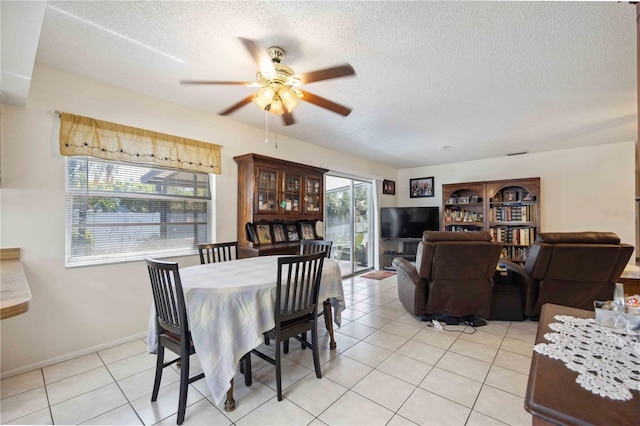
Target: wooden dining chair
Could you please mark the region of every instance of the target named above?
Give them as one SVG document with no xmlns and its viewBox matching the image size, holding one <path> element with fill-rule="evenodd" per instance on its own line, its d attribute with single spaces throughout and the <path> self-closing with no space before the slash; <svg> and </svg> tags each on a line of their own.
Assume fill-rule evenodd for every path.
<svg viewBox="0 0 640 426">
<path fill-rule="evenodd" d="M 175 363 L 180 361 L 180 385 L 177 424 L 182 424 L 185 416 L 188 387 L 189 384 L 204 377 L 204 372 L 189 378 L 189 359 L 195 352 L 188 326 L 185 302 L 178 266 L 176 262 L 164 262 L 146 258 L 146 262 L 150 278 L 156 314 L 156 332 L 158 345 L 155 377 L 151 401 L 156 401 L 160 386 L 163 369 Z M 165 347 L 179 356 L 175 359 L 164 363 L 164 351 Z"/>
<path fill-rule="evenodd" d="M 213 243 L 204 243 L 197 246 L 199 253 L 201 264 L 221 262 L 238 259 L 238 242 Z"/>
<path fill-rule="evenodd" d="M 324 252 L 326 251 L 326 257 L 330 258 L 332 246 L 332 241 L 320 240 L 300 240 L 300 255 L 302 255 L 319 252 L 321 251 Z"/>
<path fill-rule="evenodd" d="M 275 341 L 275 359 L 255 349 L 251 352 L 275 366 L 278 401 L 282 401 L 281 364 L 281 342 L 285 342 L 290 338 L 295 338 L 312 349 L 315 371 L 318 378 L 322 378 L 319 356 L 319 349 L 316 323 L 317 319 L 316 313 L 323 265 L 325 257 L 324 251 L 306 255 L 282 257 L 278 258 L 278 265 L 275 310 L 275 327 L 264 334 Z M 302 340 L 301 334 L 311 330 L 311 342 Z"/>
</svg>

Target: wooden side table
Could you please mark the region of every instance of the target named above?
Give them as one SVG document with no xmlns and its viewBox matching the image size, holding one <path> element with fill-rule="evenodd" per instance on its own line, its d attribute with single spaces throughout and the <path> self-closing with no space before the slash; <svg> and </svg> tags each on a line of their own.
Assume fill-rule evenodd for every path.
<svg viewBox="0 0 640 426">
<path fill-rule="evenodd" d="M 640 420 L 640 392 L 632 391 L 634 398 L 629 401 L 619 401 L 597 395 L 581 387 L 576 381 L 577 373 L 568 369 L 562 361 L 552 359 L 535 351 L 532 358 L 526 395 L 524 403 L 525 409 L 533 415 L 532 425 L 637 425 Z M 542 308 L 536 338 L 536 343 L 548 343 L 543 334 L 550 332 L 549 324 L 555 322 L 554 315 L 567 315 L 579 318 L 590 318 L 594 317 L 594 312 L 545 303 Z"/>
</svg>

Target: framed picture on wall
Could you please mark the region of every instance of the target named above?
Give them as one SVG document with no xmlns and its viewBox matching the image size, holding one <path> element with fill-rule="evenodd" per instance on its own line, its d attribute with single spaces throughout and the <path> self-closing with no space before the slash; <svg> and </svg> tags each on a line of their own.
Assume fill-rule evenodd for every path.
<svg viewBox="0 0 640 426">
<path fill-rule="evenodd" d="M 434 197 L 434 177 L 425 177 L 421 178 L 410 179 L 410 198 L 430 197 Z"/>
<path fill-rule="evenodd" d="M 391 195 L 395 195 L 395 181 L 388 180 L 384 179 L 386 180 L 383 180 L 383 194 Z"/>
<path fill-rule="evenodd" d="M 273 243 L 273 240 L 271 232 L 271 226 L 268 224 L 257 224 L 256 226 L 256 230 L 260 244 L 262 245 L 271 244 Z"/>
</svg>

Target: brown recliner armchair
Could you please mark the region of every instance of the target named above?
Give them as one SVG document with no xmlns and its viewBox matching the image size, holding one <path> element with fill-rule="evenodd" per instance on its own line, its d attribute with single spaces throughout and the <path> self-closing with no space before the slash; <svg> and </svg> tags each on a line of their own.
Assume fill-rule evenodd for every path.
<svg viewBox="0 0 640 426">
<path fill-rule="evenodd" d="M 542 304 L 550 303 L 594 311 L 593 300 L 608 300 L 612 299 L 616 281 L 623 271 L 634 249 L 631 245 L 621 244 L 618 235 L 610 232 L 567 232 L 565 233 L 541 233 L 537 235 L 535 243 L 531 246 L 524 267 L 508 261 L 499 261 L 512 272 L 512 283 L 520 285 L 525 293 L 525 315 L 534 317 L 539 316 Z"/>
<path fill-rule="evenodd" d="M 395 258 L 392 263 L 396 266 L 399 298 L 407 310 L 417 316 L 428 315 L 440 315 L 444 317 L 463 317 L 476 315 L 488 317 L 489 313 L 493 284 L 493 279 L 503 243 L 493 241 L 488 232 L 447 232 L 425 231 L 422 240 L 418 245 L 415 265 L 402 258 Z"/>
</svg>

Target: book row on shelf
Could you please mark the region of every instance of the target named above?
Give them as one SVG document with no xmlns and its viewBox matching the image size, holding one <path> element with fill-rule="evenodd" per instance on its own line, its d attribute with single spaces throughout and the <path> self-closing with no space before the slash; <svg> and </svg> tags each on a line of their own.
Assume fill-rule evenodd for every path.
<svg viewBox="0 0 640 426">
<path fill-rule="evenodd" d="M 500 257 L 501 258 L 518 262 L 522 262 L 526 261 L 527 253 L 529 248 L 521 247 L 507 246 L 503 248 Z"/>
<path fill-rule="evenodd" d="M 444 215 L 444 219 L 445 223 L 456 222 L 483 222 L 483 214 L 478 212 L 467 211 L 463 209 L 445 209 Z"/>
<path fill-rule="evenodd" d="M 532 244 L 535 240 L 535 228 L 531 227 L 491 227 L 490 232 L 494 240 L 508 244 L 528 246 Z"/>
<path fill-rule="evenodd" d="M 519 206 L 495 206 L 490 208 L 490 221 L 502 221 L 525 222 L 537 222 L 536 213 L 536 206 L 530 205 L 523 205 Z"/>
<path fill-rule="evenodd" d="M 475 225 L 470 224 L 471 226 L 450 225 L 446 226 L 445 231 L 456 232 L 478 231 L 482 230 L 482 223 Z"/>
</svg>

